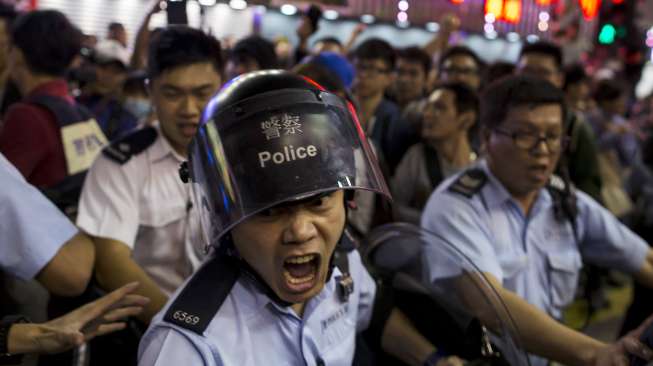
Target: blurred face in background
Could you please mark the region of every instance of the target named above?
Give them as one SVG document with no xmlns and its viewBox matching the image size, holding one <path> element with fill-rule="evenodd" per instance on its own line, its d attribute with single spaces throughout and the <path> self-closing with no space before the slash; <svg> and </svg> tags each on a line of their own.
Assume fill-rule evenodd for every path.
<svg viewBox="0 0 653 366">
<path fill-rule="evenodd" d="M 356 74 L 353 84 L 353 89 L 357 97 L 362 98 L 367 98 L 377 96 L 383 94 L 393 81 L 392 72 L 389 65 L 382 59 L 359 59 L 355 59 L 353 64 Z"/>
<path fill-rule="evenodd" d="M 480 68 L 473 57 L 465 54 L 454 54 L 446 59 L 443 63 L 439 75 L 440 81 L 447 82 L 452 82 L 454 81 L 464 83 L 473 90 L 478 91 L 480 87 L 481 77 Z"/>
<path fill-rule="evenodd" d="M 420 62 L 413 62 L 412 60 L 403 58 L 398 58 L 396 68 L 396 76 L 394 84 L 397 99 L 408 101 L 416 100 L 423 97 L 426 87 L 427 75 Z"/>
<path fill-rule="evenodd" d="M 200 62 L 191 64 L 179 66 L 165 71 L 150 82 L 150 92 L 152 103 L 157 115 L 162 132 L 174 149 L 182 156 L 187 156 L 187 147 L 194 136 L 199 125 L 202 111 L 210 99 L 218 90 L 222 82 L 221 76 L 210 62 Z"/>
<path fill-rule="evenodd" d="M 559 69 L 554 57 L 544 53 L 533 52 L 522 55 L 518 62 L 516 70 L 519 75 L 528 75 L 545 79 L 557 87 L 562 89 L 563 79 L 563 72 Z"/>
</svg>

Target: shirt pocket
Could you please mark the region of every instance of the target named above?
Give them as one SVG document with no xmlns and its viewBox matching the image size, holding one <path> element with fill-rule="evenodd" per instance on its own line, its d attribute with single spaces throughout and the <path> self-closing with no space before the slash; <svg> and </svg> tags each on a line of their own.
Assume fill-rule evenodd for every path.
<svg viewBox="0 0 653 366">
<path fill-rule="evenodd" d="M 575 252 L 566 252 L 562 253 L 549 253 L 547 256 L 549 267 L 549 289 L 551 302 L 554 307 L 558 308 L 562 308 L 571 303 L 574 298 L 577 286 L 581 266 L 582 262 L 579 254 Z"/>
</svg>

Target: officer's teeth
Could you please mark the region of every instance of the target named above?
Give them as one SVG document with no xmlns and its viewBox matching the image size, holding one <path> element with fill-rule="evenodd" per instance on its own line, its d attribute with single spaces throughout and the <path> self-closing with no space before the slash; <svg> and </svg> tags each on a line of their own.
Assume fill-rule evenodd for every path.
<svg viewBox="0 0 653 366">
<path fill-rule="evenodd" d="M 316 255 L 310 254 L 312 255 L 307 255 L 303 256 L 290 258 L 286 260 L 287 263 L 294 264 L 300 264 L 307 263 L 313 260 L 315 256 Z"/>
<path fill-rule="evenodd" d="M 284 275 L 287 281 L 288 281 L 292 284 L 299 284 L 311 281 L 315 278 L 315 273 L 312 273 L 304 277 L 298 278 L 293 277 L 291 274 L 286 271 L 285 270 Z"/>
</svg>

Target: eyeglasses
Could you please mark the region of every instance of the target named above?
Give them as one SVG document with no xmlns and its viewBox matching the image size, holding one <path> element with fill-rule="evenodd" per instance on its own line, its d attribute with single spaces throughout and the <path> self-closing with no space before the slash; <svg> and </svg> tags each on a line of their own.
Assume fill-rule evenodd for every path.
<svg viewBox="0 0 653 366">
<path fill-rule="evenodd" d="M 354 63 L 354 67 L 357 72 L 360 73 L 366 73 L 372 75 L 377 75 L 386 74 L 390 72 L 391 71 L 387 68 L 379 67 L 372 64 L 366 63 Z"/>
<path fill-rule="evenodd" d="M 568 137 L 557 134 L 548 134 L 542 135 L 528 132 L 514 131 L 508 131 L 496 128 L 492 131 L 505 136 L 511 137 L 515 145 L 521 149 L 530 151 L 536 148 L 541 142 L 545 143 L 549 152 L 556 153 L 565 148 L 568 141 Z"/>
</svg>

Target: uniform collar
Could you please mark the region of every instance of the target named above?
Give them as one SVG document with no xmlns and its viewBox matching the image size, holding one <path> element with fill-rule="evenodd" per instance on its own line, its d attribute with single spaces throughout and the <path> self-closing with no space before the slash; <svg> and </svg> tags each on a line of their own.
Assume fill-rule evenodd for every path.
<svg viewBox="0 0 653 366">
<path fill-rule="evenodd" d="M 175 151 L 170 144 L 167 139 L 163 134 L 157 121 L 153 126 L 157 131 L 157 138 L 155 142 L 152 146 L 149 151 L 149 156 L 150 162 L 155 163 L 164 159 L 170 157 L 176 160 L 181 163 L 186 160 Z"/>
<path fill-rule="evenodd" d="M 508 202 L 516 202 L 506 188 L 491 171 L 488 166 L 486 159 L 481 159 L 478 163 L 478 167 L 485 172 L 488 178 L 486 185 L 483 189 L 483 198 L 488 206 L 488 208 L 492 208 L 500 206 Z M 551 200 L 549 194 L 542 194 L 543 189 L 540 189 L 533 205 L 532 213 L 538 212 L 540 208 L 549 203 Z"/>
<path fill-rule="evenodd" d="M 68 91 L 68 86 L 67 82 L 63 79 L 56 79 L 54 80 L 48 81 L 39 85 L 29 92 L 26 98 L 39 95 L 49 95 L 61 97 L 65 98 L 72 102 L 73 100 Z"/>
</svg>

